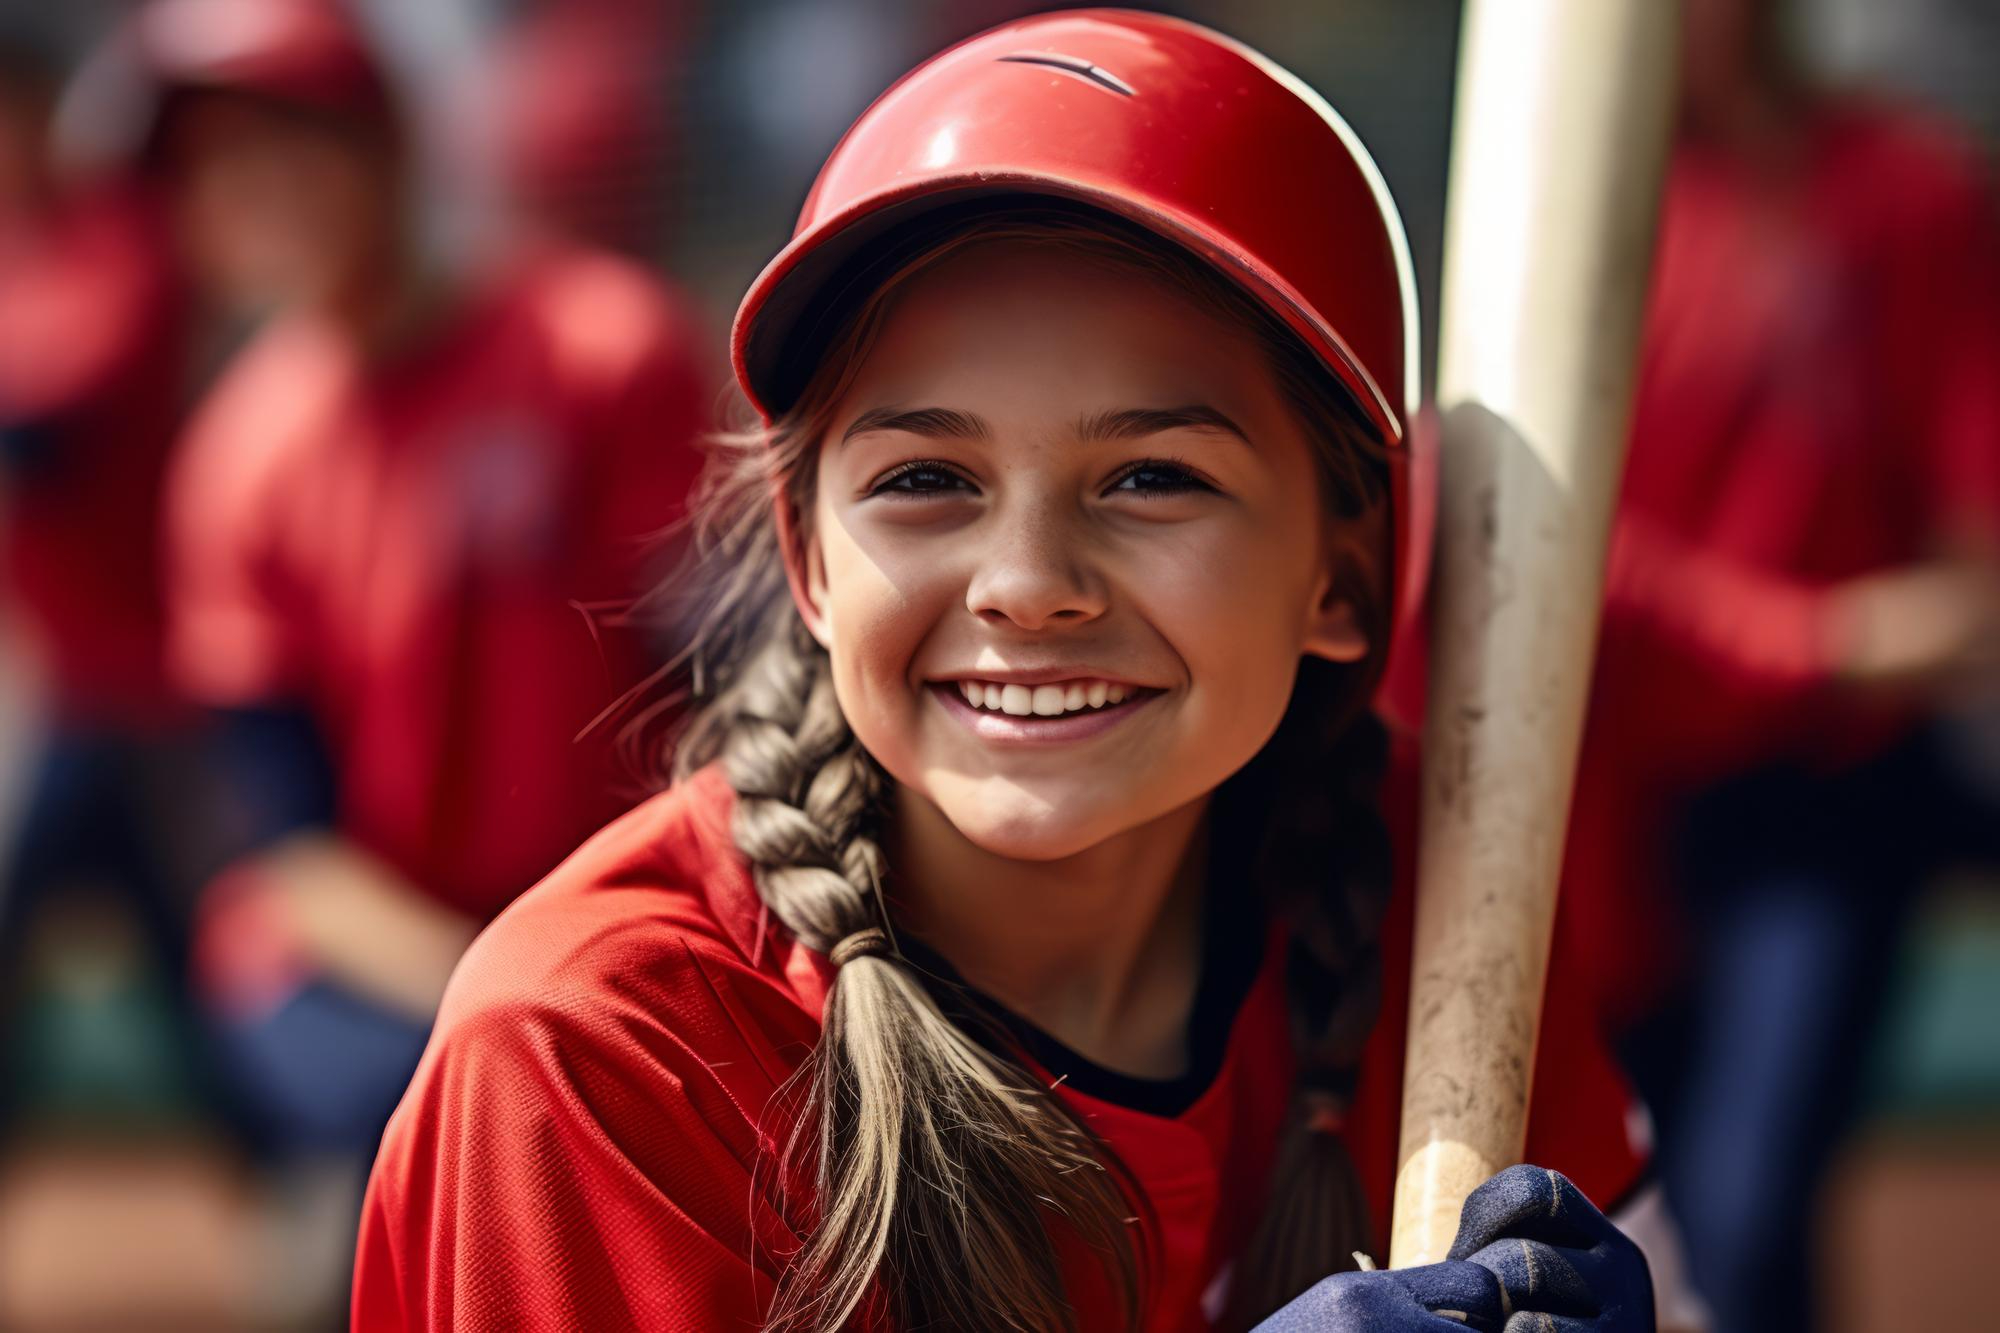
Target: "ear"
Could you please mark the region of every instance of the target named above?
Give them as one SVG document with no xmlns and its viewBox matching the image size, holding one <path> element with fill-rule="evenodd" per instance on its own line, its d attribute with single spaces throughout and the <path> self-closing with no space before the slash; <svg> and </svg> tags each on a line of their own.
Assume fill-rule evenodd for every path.
<svg viewBox="0 0 2000 1333">
<path fill-rule="evenodd" d="M 1330 588 L 1315 605 L 1309 618 L 1303 652 L 1337 663 L 1353 663 L 1367 657 L 1371 645 L 1353 600 L 1337 589 Z"/>
<path fill-rule="evenodd" d="M 1360 519 L 1338 524 L 1326 543 L 1323 570 L 1306 620 L 1303 652 L 1337 663 L 1353 663 L 1364 659 L 1373 647 L 1353 590 L 1364 589 L 1379 578 L 1385 528 L 1378 508 Z"/>
<path fill-rule="evenodd" d="M 825 610 L 826 586 L 824 564 L 816 541 L 807 536 L 796 507 L 781 483 L 774 483 L 771 492 L 772 515 L 794 604 L 809 632 L 822 647 L 830 649 L 830 636 Z"/>
</svg>

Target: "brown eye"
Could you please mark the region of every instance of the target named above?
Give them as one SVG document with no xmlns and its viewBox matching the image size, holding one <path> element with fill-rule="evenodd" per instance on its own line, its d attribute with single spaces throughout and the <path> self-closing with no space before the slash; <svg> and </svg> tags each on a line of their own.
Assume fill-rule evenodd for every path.
<svg viewBox="0 0 2000 1333">
<path fill-rule="evenodd" d="M 1115 492 L 1137 493 L 1154 497 L 1186 494 L 1192 492 L 1213 492 L 1215 488 L 1183 466 L 1166 461 L 1149 460 L 1134 465 L 1126 470 L 1110 489 Z"/>
<path fill-rule="evenodd" d="M 898 466 L 870 491 L 870 496 L 916 497 L 972 490 L 971 485 L 960 473 L 946 465 L 930 461 L 915 461 Z"/>
</svg>

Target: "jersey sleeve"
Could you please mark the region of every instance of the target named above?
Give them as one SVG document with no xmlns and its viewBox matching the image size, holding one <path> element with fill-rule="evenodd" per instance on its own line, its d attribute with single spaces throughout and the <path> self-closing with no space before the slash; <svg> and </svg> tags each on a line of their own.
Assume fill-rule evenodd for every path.
<svg viewBox="0 0 2000 1333">
<path fill-rule="evenodd" d="M 1614 624 L 1639 630 L 1658 649 L 1678 652 L 1720 688 L 1768 704 L 1787 702 L 1818 690 L 1834 672 L 1826 626 L 1826 601 L 1818 587 L 1708 551 L 1633 512 L 1620 514 L 1606 564 L 1605 616 Z"/>
<path fill-rule="evenodd" d="M 1867 468 L 1844 484 L 1869 486 L 1866 501 L 1892 532 L 1921 528 L 1948 544 L 1964 535 L 1991 545 L 2000 535 L 2000 379 L 1991 371 L 2000 355 L 2000 247 L 1984 182 L 1961 145 L 1934 129 L 1871 109 L 1864 116 L 1837 115 L 1819 185 L 1801 198 L 1828 215 L 1810 225 L 1828 268 L 1817 277 L 1843 329 L 1833 346 L 1820 329 L 1808 354 L 1789 358 L 1788 380 L 1836 366 L 1867 377 L 1846 396 L 1867 410 L 1866 456 L 1826 467 Z M 1708 703 L 1688 735 L 1660 734 L 1660 744 L 1702 752 L 1706 769 L 1731 750 L 1746 760 L 1766 753 L 1773 738 L 1800 749 L 1840 743 L 1849 728 L 1824 729 L 1826 691 L 1838 671 L 1828 619 L 1836 603 L 1824 578 L 1792 576 L 1763 562 L 1731 558 L 1648 520 L 1628 503 L 1619 514 L 1605 577 L 1605 643 L 1623 639 L 1658 665 L 1657 674 L 1700 681 Z M 1731 426 L 1735 454 L 1808 466 L 1825 452 L 1821 419 L 1783 408 L 1739 414 Z M 1824 407 L 1827 387 L 1809 381 L 1786 390 Z M 1784 488 L 1789 479 L 1767 468 L 1762 485 Z M 1786 355 L 1776 347 L 1768 353 L 1775 368 Z"/>
<path fill-rule="evenodd" d="M 62 219 L 70 242 L 46 246 L 38 264 L 11 264 L 5 276 L 8 297 L 0 305 L 0 422 L 11 424 L 57 416 L 108 392 L 160 335 L 169 296 L 164 264 L 135 202 L 108 197 L 85 204 L 79 216 Z"/>
<path fill-rule="evenodd" d="M 1879 284 L 1884 306 L 1874 324 L 1887 390 L 1918 468 L 1929 518 L 1946 541 L 1973 540 L 1990 548 L 2000 544 L 2000 373 L 2000 234 L 1985 177 L 1974 151 L 1941 135 L 1906 148 L 1908 181 Z"/>
<path fill-rule="evenodd" d="M 433 1043 L 387 1132 L 368 1189 L 359 1238 L 352 1326 L 372 1330 L 524 1330 L 757 1329 L 772 1292 L 773 1276 L 756 1256 L 789 1251 L 782 1221 L 757 1199 L 758 1139 L 711 1063 L 654 1016 L 655 1004 L 604 992 L 464 1007 L 457 979 Z M 495 962 L 490 950 L 467 964 L 476 971 Z"/>
</svg>

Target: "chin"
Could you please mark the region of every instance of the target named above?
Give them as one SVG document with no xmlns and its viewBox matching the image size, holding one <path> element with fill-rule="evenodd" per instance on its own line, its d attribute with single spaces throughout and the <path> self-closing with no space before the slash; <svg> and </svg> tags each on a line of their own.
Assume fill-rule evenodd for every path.
<svg viewBox="0 0 2000 1333">
<path fill-rule="evenodd" d="M 1120 804 L 1118 809 L 1107 808 L 1104 802 L 1074 791 L 1071 783 L 1058 783 L 1049 788 L 993 776 L 974 778 L 947 773 L 926 784 L 929 798 L 963 837 L 989 854 L 1023 861 L 1053 861 L 1081 853 L 1145 821 Z"/>
</svg>

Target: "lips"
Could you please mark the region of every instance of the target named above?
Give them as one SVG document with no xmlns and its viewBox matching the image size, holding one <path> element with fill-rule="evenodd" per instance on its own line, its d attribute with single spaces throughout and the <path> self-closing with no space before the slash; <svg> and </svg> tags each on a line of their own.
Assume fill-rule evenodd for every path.
<svg viewBox="0 0 2000 1333">
<path fill-rule="evenodd" d="M 927 689 L 948 714 L 984 742 L 1000 746 L 1037 748 L 1081 742 L 1117 729 L 1168 691 L 1093 677 L 1080 676 L 1067 678 L 1047 678 L 1032 684 L 1022 680 L 1000 681 L 967 678 L 932 681 Z M 997 695 L 997 707 L 987 703 Z"/>
<path fill-rule="evenodd" d="M 1031 716 L 1052 717 L 1113 707 L 1140 692 L 1138 688 L 1100 678 L 1079 677 L 1030 685 L 1025 683 L 967 679 L 951 682 L 968 705 L 975 709 L 1021 717 Z"/>
</svg>

